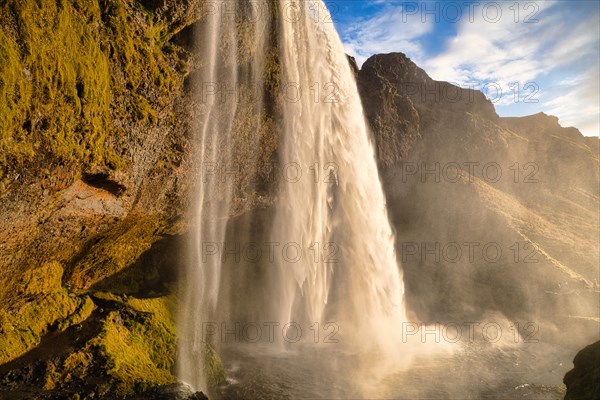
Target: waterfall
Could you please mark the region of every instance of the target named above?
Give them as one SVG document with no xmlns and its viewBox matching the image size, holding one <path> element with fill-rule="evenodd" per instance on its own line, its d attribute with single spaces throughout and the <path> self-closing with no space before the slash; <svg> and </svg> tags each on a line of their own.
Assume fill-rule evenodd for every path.
<svg viewBox="0 0 600 400">
<path fill-rule="evenodd" d="M 179 339 L 178 374 L 180 379 L 195 388 L 207 388 L 207 378 L 202 369 L 206 355 L 206 348 L 201 336 L 202 323 L 216 312 L 221 273 L 221 262 L 214 257 L 202 258 L 203 243 L 219 243 L 224 241 L 226 225 L 230 207 L 232 190 L 230 182 L 214 182 L 208 179 L 207 170 L 216 168 L 219 163 L 229 163 L 230 155 L 232 126 L 237 104 L 235 99 L 208 94 L 216 92 L 216 85 L 223 80 L 234 86 L 237 81 L 237 70 L 230 62 L 236 58 L 236 49 L 233 45 L 223 51 L 223 42 L 235 43 L 235 33 L 231 23 L 224 23 L 215 15 L 206 19 L 206 23 L 201 32 L 195 32 L 203 35 L 197 42 L 197 53 L 202 55 L 204 63 L 201 69 L 201 76 L 197 78 L 200 90 L 194 93 L 195 101 L 199 104 L 201 116 L 194 126 L 199 142 L 200 173 L 197 181 L 198 187 L 196 193 L 194 215 L 194 241 L 189 259 L 188 269 L 182 280 L 181 294 L 183 298 L 179 319 Z M 227 113 L 224 113 L 222 107 L 227 107 Z"/>
<path fill-rule="evenodd" d="M 394 248 L 394 236 L 387 218 L 385 201 L 374 155 L 374 149 L 365 120 L 356 84 L 340 40 L 323 1 L 280 0 L 267 3 L 267 8 L 251 7 L 249 2 L 235 2 L 238 16 L 230 20 L 223 8 L 207 13 L 196 35 L 202 60 L 201 74 L 196 79 L 196 100 L 200 105 L 200 114 L 196 130 L 200 143 L 201 170 L 196 199 L 194 250 L 183 279 L 178 372 L 180 379 L 199 389 L 207 388 L 207 379 L 203 371 L 203 325 L 208 321 L 274 321 L 282 327 L 288 322 L 336 323 L 345 348 L 367 352 L 389 350 L 398 343 L 389 333 L 399 331 L 405 319 L 402 279 Z M 283 176 L 272 189 L 276 194 L 264 225 L 263 240 L 275 249 L 273 259 L 264 260 L 259 275 L 249 272 L 246 264 L 226 268 L 223 256 L 206 258 L 207 243 L 226 243 L 231 219 L 243 208 L 239 188 L 242 179 L 219 179 L 211 184 L 205 177 L 218 166 L 242 174 L 258 166 L 257 147 L 241 157 L 236 154 L 241 130 L 250 134 L 246 141 L 261 146 L 260 127 L 267 106 L 272 108 L 278 140 L 276 174 Z M 274 48 L 280 65 L 278 97 L 275 105 L 267 105 L 262 88 L 273 83 L 264 72 L 269 63 L 267 55 Z M 259 87 L 258 94 L 246 103 L 236 95 L 214 95 L 216 84 L 237 88 Z M 255 241 L 251 230 L 236 229 L 235 240 Z M 259 284 L 251 293 L 240 289 Z M 251 275 L 256 275 L 251 285 L 245 283 Z M 239 13 L 245 14 L 243 24 L 239 19 Z M 238 123 L 242 116 L 247 123 Z"/>
<path fill-rule="evenodd" d="M 302 257 L 298 262 L 282 262 L 281 300 L 279 320 L 286 321 L 300 318 L 292 312 L 296 309 L 304 310 L 309 321 L 325 322 L 324 317 L 334 321 L 342 328 L 351 329 L 353 335 L 372 340 L 374 336 L 363 336 L 383 321 L 405 321 L 402 303 L 403 287 L 394 249 L 394 239 L 387 217 L 383 192 L 379 178 L 373 149 L 355 81 L 342 44 L 322 2 L 287 2 L 298 14 L 281 20 L 281 46 L 284 80 L 303 90 L 297 101 L 285 101 L 283 114 L 284 126 L 281 155 L 281 165 L 299 165 L 301 170 L 310 168 L 314 179 L 286 180 L 277 204 L 272 241 L 297 244 L 318 257 Z M 319 94 L 318 99 L 306 93 L 308 88 Z"/>
</svg>

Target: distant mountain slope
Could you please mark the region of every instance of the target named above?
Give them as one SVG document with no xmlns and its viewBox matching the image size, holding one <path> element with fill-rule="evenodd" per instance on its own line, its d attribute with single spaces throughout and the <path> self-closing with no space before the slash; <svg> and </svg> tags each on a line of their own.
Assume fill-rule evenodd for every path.
<svg viewBox="0 0 600 400">
<path fill-rule="evenodd" d="M 519 118 L 502 118 L 497 115 L 492 104 L 482 93 L 433 80 L 402 53 L 371 56 L 358 73 L 357 80 L 368 120 L 373 130 L 383 182 L 394 227 L 397 231 L 397 246 L 403 266 L 409 307 L 421 318 L 432 320 L 468 320 L 492 312 L 500 312 L 510 319 L 534 321 L 545 328 L 546 337 L 551 336 L 575 317 L 598 318 L 599 206 L 599 138 L 585 138 L 576 128 L 561 128 L 556 117 L 540 114 Z M 583 334 L 597 335 L 597 325 L 585 325 Z"/>
</svg>

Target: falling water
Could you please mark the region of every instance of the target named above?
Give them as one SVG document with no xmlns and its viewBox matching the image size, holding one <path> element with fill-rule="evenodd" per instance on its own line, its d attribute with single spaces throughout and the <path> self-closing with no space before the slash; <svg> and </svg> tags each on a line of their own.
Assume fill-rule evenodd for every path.
<svg viewBox="0 0 600 400">
<path fill-rule="evenodd" d="M 200 173 L 196 204 L 195 250 L 184 279 L 180 325 L 179 378 L 196 388 L 206 389 L 207 383 L 203 368 L 203 324 L 208 321 L 276 321 L 281 327 L 289 322 L 335 323 L 346 347 L 365 352 L 391 350 L 397 342 L 390 333 L 398 331 L 405 320 L 402 279 L 394 248 L 394 237 L 388 221 L 385 202 L 370 138 L 355 81 L 340 41 L 323 1 L 279 0 L 268 3 L 266 12 L 237 2 L 250 24 L 224 18 L 223 9 L 207 14 L 196 34 L 202 61 L 201 76 L 196 78 L 196 100 L 201 106 L 197 130 L 201 148 L 199 156 L 204 169 L 219 164 L 235 169 L 239 157 L 232 155 L 238 133 L 236 120 L 242 112 L 239 97 L 207 96 L 214 82 L 225 82 L 231 87 L 265 86 L 273 82 L 264 81 L 267 52 L 275 47 L 280 65 L 280 95 L 277 112 L 279 168 L 288 175 L 279 182 L 265 231 L 266 242 L 278 244 L 276 256 L 268 266 L 263 266 L 260 285 L 250 292 L 232 289 L 233 282 L 239 288 L 247 277 L 241 266 L 227 270 L 220 258 L 203 258 L 206 243 L 226 242 L 228 225 L 236 211 L 233 202 L 236 180 L 226 180 L 210 186 Z M 262 96 L 254 96 L 252 104 L 253 126 L 264 112 L 265 102 Z M 237 240 L 256 240 L 249 231 L 236 234 Z M 246 52 L 246 37 L 252 37 L 253 51 Z M 246 57 L 244 70 L 237 67 L 242 56 Z"/>
<path fill-rule="evenodd" d="M 202 76 L 198 78 L 203 90 L 195 95 L 195 100 L 200 106 L 201 116 L 195 127 L 199 141 L 199 157 L 201 171 L 195 203 L 195 230 L 193 252 L 190 256 L 190 264 L 182 284 L 183 301 L 179 321 L 180 341 L 178 363 L 178 372 L 180 379 L 195 388 L 207 388 L 207 378 L 203 372 L 203 366 L 206 353 L 206 348 L 200 333 L 201 322 L 209 319 L 216 311 L 221 272 L 219 259 L 213 258 L 202 259 L 201 243 L 212 242 L 222 242 L 225 236 L 226 220 L 229 213 L 231 193 L 231 185 L 227 182 L 217 187 L 207 180 L 203 172 L 205 168 L 210 168 L 221 160 L 228 163 L 230 156 L 232 123 L 236 110 L 237 102 L 230 99 L 207 95 L 207 90 L 224 78 L 234 86 L 237 80 L 236 68 L 228 64 L 228 61 L 235 60 L 236 47 L 223 50 L 222 42 L 235 43 L 235 32 L 230 25 L 215 17 L 209 17 L 206 21 L 198 46 L 197 53 L 202 54 L 204 61 Z M 228 109 L 226 113 L 220 108 L 224 106 Z"/>
<path fill-rule="evenodd" d="M 281 262 L 281 293 L 279 321 L 285 322 L 304 318 L 317 322 L 334 321 L 357 337 L 368 338 L 371 343 L 377 340 L 374 334 L 381 329 L 380 323 L 392 320 L 399 322 L 404 320 L 402 301 L 403 287 L 394 249 L 394 239 L 387 217 L 383 193 L 357 87 L 341 42 L 321 2 L 290 2 L 298 12 L 298 22 L 291 23 L 283 19 L 280 25 L 282 61 L 285 82 L 292 82 L 304 90 L 297 101 L 285 101 L 283 116 L 284 126 L 281 154 L 282 165 L 297 165 L 303 170 L 310 169 L 314 179 L 286 180 L 277 204 L 272 241 L 286 243 L 299 243 L 302 249 L 310 250 L 311 257 L 303 256 L 297 262 Z M 318 99 L 305 94 L 307 87 L 314 92 L 320 91 Z"/>
</svg>

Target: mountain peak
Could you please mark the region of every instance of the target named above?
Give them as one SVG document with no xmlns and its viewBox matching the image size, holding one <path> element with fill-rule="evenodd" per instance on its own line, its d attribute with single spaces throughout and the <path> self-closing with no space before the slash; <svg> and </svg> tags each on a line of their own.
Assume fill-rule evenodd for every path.
<svg viewBox="0 0 600 400">
<path fill-rule="evenodd" d="M 447 82 L 434 80 L 422 69 L 403 53 L 377 54 L 369 58 L 363 65 L 359 73 L 361 85 L 365 86 L 373 85 L 377 86 L 383 85 L 391 89 L 400 95 L 408 98 L 420 114 L 436 114 L 448 112 L 457 115 L 463 115 L 467 113 L 473 115 L 478 115 L 494 121 L 498 119 L 494 106 L 481 91 L 463 88 Z"/>
<path fill-rule="evenodd" d="M 367 59 L 360 70 L 367 72 L 371 70 L 378 70 L 395 76 L 397 81 L 416 83 L 424 83 L 433 81 L 426 72 L 410 59 L 406 54 L 399 52 L 393 52 L 395 53 L 380 54 L 374 55 Z"/>
</svg>

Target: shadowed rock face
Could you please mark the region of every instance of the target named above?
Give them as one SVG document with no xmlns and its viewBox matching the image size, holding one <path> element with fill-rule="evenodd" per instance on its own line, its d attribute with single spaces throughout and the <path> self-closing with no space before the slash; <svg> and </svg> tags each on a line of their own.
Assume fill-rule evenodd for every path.
<svg viewBox="0 0 600 400">
<path fill-rule="evenodd" d="M 411 149 L 423 135 L 451 135 L 443 128 L 464 129 L 469 116 L 478 116 L 494 122 L 498 119 L 493 106 L 481 92 L 457 87 L 445 82 L 434 81 L 429 76 L 402 53 L 392 53 L 385 55 L 380 55 L 369 58 L 363 65 L 358 76 L 358 84 L 367 117 L 377 137 L 377 145 L 379 161 L 382 166 L 389 166 L 406 157 Z"/>
<path fill-rule="evenodd" d="M 565 375 L 564 382 L 567 387 L 567 392 L 565 396 L 565 400 L 572 400 L 595 399 L 600 398 L 600 340 L 586 347 L 577 353 L 573 361 L 574 368 Z"/>
<path fill-rule="evenodd" d="M 396 65 L 393 59 L 383 61 L 372 58 L 367 60 L 358 74 L 357 82 L 366 116 L 376 137 L 376 150 L 379 163 L 385 167 L 390 166 L 398 162 L 408 154 L 408 152 L 421 136 L 420 123 L 420 117 L 410 98 L 396 85 L 395 74 L 384 75 L 384 70 L 389 72 L 391 66 Z"/>
<path fill-rule="evenodd" d="M 565 336 L 575 324 L 573 317 L 598 317 L 598 198 L 598 138 L 584 138 L 577 129 L 560 127 L 557 118 L 541 114 L 519 118 L 500 118 L 482 93 L 435 81 L 401 53 L 372 56 L 358 73 L 358 82 L 367 118 L 372 127 L 391 218 L 397 233 L 397 248 L 403 266 L 408 306 L 421 319 L 462 321 L 479 318 L 490 312 L 498 312 L 510 319 L 534 321 L 547 338 Z M 582 322 L 580 333 L 589 339 L 597 336 L 597 323 Z"/>
</svg>

